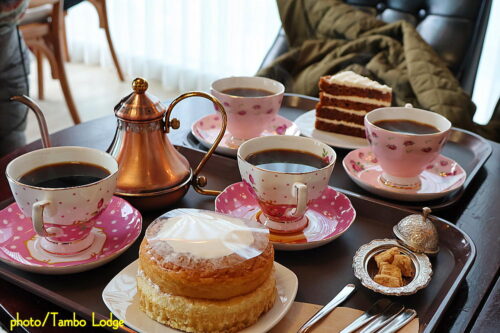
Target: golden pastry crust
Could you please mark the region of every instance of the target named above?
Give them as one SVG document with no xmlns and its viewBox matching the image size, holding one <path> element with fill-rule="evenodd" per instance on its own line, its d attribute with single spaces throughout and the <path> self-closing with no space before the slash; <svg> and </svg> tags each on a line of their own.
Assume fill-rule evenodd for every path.
<svg viewBox="0 0 500 333">
<path fill-rule="evenodd" d="M 408 281 L 403 280 L 403 276 L 409 278 L 413 278 L 415 274 L 415 270 L 412 261 L 406 254 L 402 254 L 400 249 L 396 247 L 391 248 L 382 252 L 375 256 L 375 260 L 379 269 L 377 274 L 373 280 L 382 285 L 389 287 L 400 287 L 405 285 Z"/>
<path fill-rule="evenodd" d="M 372 279 L 376 282 L 381 285 L 388 287 L 400 287 L 403 285 L 402 284 L 398 278 L 396 277 L 384 274 L 378 274 Z"/>
<path fill-rule="evenodd" d="M 382 263 L 380 267 L 378 275 L 385 275 L 397 278 L 399 286 L 403 286 L 403 282 L 402 275 L 400 268 L 394 265 L 386 263 Z"/>
<path fill-rule="evenodd" d="M 234 265 L 236 253 L 219 259 L 218 263 L 228 263 L 218 268 L 214 268 L 213 262 L 209 259 L 200 259 L 190 267 L 185 267 L 166 261 L 159 255 L 154 253 L 145 236 L 141 244 L 139 254 L 139 265 L 144 274 L 165 293 L 180 296 L 218 300 L 226 299 L 252 292 L 269 277 L 273 267 L 274 255 L 273 245 L 269 242 L 262 254 L 242 262 L 240 256 Z"/>
<path fill-rule="evenodd" d="M 140 309 L 152 319 L 171 327 L 189 332 L 201 332 L 214 333 L 219 332 L 229 333 L 238 331 L 255 323 L 261 315 L 269 310 L 274 304 L 276 297 L 275 277 L 272 271 L 265 281 L 256 289 L 250 293 L 225 300 L 212 300 L 191 298 L 171 295 L 159 292 L 158 287 L 142 274 L 137 275 L 137 288 L 140 299 Z"/>
<path fill-rule="evenodd" d="M 413 278 L 415 274 L 415 272 L 411 259 L 407 256 L 403 254 L 397 254 L 396 256 L 395 254 L 392 264 L 400 268 L 401 271 L 403 276 Z"/>
<path fill-rule="evenodd" d="M 392 263 L 393 260 L 395 255 L 400 254 L 400 250 L 396 247 L 392 247 L 392 248 L 382 252 L 375 256 L 375 260 L 377 264 L 377 267 L 381 268 L 380 267 L 382 263 Z"/>
</svg>

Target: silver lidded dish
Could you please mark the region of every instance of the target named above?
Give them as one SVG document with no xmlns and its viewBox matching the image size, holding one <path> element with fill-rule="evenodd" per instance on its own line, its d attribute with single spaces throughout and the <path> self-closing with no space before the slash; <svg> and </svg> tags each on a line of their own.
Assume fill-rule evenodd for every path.
<svg viewBox="0 0 500 333">
<path fill-rule="evenodd" d="M 403 246 L 396 239 L 376 239 L 367 244 L 362 245 L 357 251 L 353 259 L 353 263 L 354 275 L 361 281 L 362 285 L 371 290 L 385 295 L 396 296 L 401 296 L 414 294 L 419 290 L 425 288 L 430 282 L 432 274 L 432 266 L 427 255 L 420 253 L 416 253 Z M 379 284 L 372 279 L 377 273 L 377 266 L 374 257 L 378 254 L 393 247 L 398 247 L 402 253 L 406 254 L 411 260 L 415 270 L 415 276 L 405 285 L 401 287 L 387 287 Z"/>
<path fill-rule="evenodd" d="M 429 255 L 434 255 L 439 252 L 439 248 L 438 244 L 439 242 L 437 230 L 431 219 L 428 218 L 428 214 L 431 213 L 431 209 L 424 206 L 422 214 L 416 214 L 410 215 L 404 218 L 393 227 L 393 231 L 396 236 L 406 247 L 415 252 L 428 254 Z"/>
</svg>

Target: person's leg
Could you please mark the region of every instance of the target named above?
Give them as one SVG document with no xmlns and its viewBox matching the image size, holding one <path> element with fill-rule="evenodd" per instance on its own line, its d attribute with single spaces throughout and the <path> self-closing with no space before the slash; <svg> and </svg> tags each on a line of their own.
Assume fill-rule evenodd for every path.
<svg viewBox="0 0 500 333">
<path fill-rule="evenodd" d="M 19 103 L 10 102 L 8 98 L 18 95 L 29 95 L 28 79 L 29 69 L 29 59 L 27 49 L 15 26 L 10 29 L 4 30 L 0 35 L 0 139 L 0 156 L 4 155 L 26 143 L 25 133 L 27 112 L 27 107 Z"/>
</svg>

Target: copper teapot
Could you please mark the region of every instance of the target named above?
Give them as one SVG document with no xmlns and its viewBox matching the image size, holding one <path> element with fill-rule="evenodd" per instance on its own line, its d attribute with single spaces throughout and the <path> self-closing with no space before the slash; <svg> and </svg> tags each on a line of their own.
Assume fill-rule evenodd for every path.
<svg viewBox="0 0 500 333">
<path fill-rule="evenodd" d="M 143 210 L 158 209 L 170 205 L 182 198 L 191 185 L 199 193 L 209 195 L 217 195 L 218 191 L 206 190 L 202 188 L 208 183 L 205 177 L 199 175 L 201 170 L 216 148 L 224 135 L 227 122 L 227 118 L 224 108 L 217 98 L 202 92 L 191 92 L 185 93 L 176 98 L 167 108 L 155 97 L 146 92 L 148 85 L 147 81 L 141 78 L 136 78 L 132 84 L 133 92 L 120 101 L 114 110 L 117 118 L 117 128 L 112 142 L 107 151 L 118 161 L 119 167 L 116 194 L 125 198 L 138 208 Z M 220 132 L 214 143 L 196 168 L 192 170 L 187 159 L 176 150 L 167 137 L 170 130 L 180 128 L 180 123 L 178 119 L 170 119 L 171 113 L 176 104 L 185 99 L 194 96 L 204 97 L 216 104 L 222 116 L 222 124 Z"/>
</svg>

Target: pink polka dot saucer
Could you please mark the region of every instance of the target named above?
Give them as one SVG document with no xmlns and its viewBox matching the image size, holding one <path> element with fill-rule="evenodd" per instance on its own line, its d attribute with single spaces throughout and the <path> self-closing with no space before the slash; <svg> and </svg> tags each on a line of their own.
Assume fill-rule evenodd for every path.
<svg viewBox="0 0 500 333">
<path fill-rule="evenodd" d="M 270 233 L 270 240 L 273 244 L 274 248 L 278 250 L 293 251 L 311 249 L 324 245 L 334 240 L 347 231 L 354 221 L 356 216 L 356 212 L 349 199 L 343 194 L 337 191 L 331 187 L 327 187 L 320 197 L 312 201 L 309 206 L 306 216 L 309 220 L 306 228 L 300 232 L 288 234 L 280 234 Z M 243 182 L 238 182 L 227 187 L 222 193 L 218 195 L 215 201 L 215 211 L 237 217 L 257 220 L 261 211 L 256 199 L 252 195 Z"/>
<path fill-rule="evenodd" d="M 40 237 L 34 232 L 31 219 L 23 215 L 16 203 L 12 204 L 0 211 L 0 261 L 25 271 L 46 274 L 67 274 L 80 272 L 92 269 L 113 260 L 131 246 L 140 234 L 142 226 L 142 218 L 141 213 L 123 199 L 118 197 L 113 197 L 108 206 L 97 219 L 95 226 L 91 231 L 94 235 L 95 239 L 91 246 L 78 254 L 69 256 L 51 254 L 40 247 Z"/>
<path fill-rule="evenodd" d="M 220 131 L 222 122 L 219 114 L 211 114 L 201 118 L 192 125 L 191 131 L 195 138 L 205 147 L 210 148 L 214 142 Z M 300 131 L 297 125 L 293 122 L 279 115 L 276 115 L 261 134 L 261 136 L 280 135 L 292 135 L 296 136 L 300 135 Z M 225 135 L 216 149 L 216 152 L 231 156 L 236 156 L 237 151 L 241 142 L 237 142 L 232 139 L 232 134 L 226 129 Z"/>
</svg>

